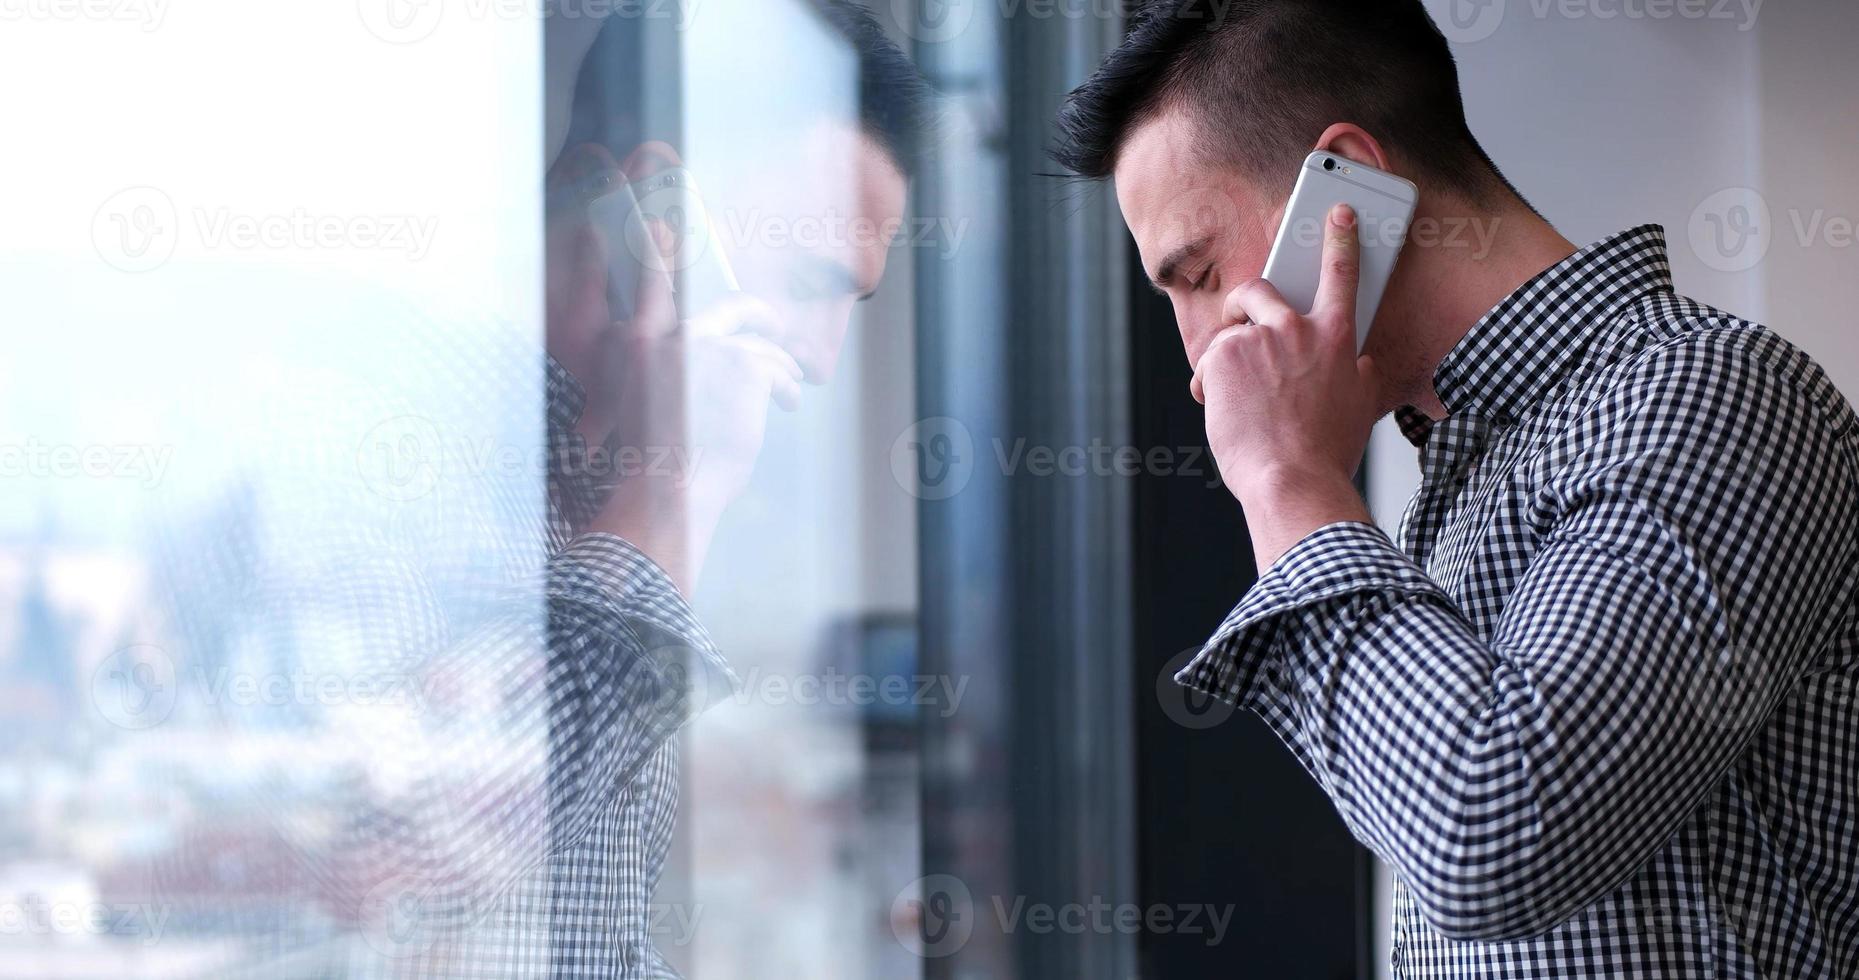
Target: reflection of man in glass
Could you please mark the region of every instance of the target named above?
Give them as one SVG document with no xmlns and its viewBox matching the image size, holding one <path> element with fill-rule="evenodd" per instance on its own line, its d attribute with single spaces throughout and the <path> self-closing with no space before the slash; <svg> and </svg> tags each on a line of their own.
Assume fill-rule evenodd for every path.
<svg viewBox="0 0 1859 980">
<path fill-rule="evenodd" d="M 227 773 L 253 806 L 219 808 L 153 862 L 164 892 L 201 897 L 197 916 L 218 935 L 246 937 L 261 960 L 302 959 L 316 975 L 652 977 L 675 975 L 656 950 L 651 903 L 672 832 L 677 790 L 675 731 L 735 681 L 686 603 L 721 513 L 744 489 L 760 448 L 770 402 L 789 404 L 831 376 L 856 302 L 877 287 L 900 219 L 927 89 L 862 8 L 839 0 L 746 3 L 727 11 L 714 0 L 704 14 L 729 33 L 758 16 L 819 42 L 809 60 L 778 47 L 763 52 L 784 67 L 778 82 L 743 77 L 740 109 L 764 137 L 684 155 L 640 125 L 641 19 L 550 16 L 548 74 L 551 166 L 547 221 L 547 503 L 526 450 L 514 469 L 480 461 L 485 446 L 535 449 L 533 416 L 512 419 L 512 406 L 533 404 L 534 341 L 488 327 L 456 326 L 427 309 L 363 311 L 396 328 L 351 359 L 333 333 L 301 360 L 330 368 L 265 405 L 283 418 L 251 456 L 264 462 L 250 496 L 227 502 L 242 518 L 170 533 L 167 573 L 189 677 L 247 676 L 337 681 L 344 696 L 246 705 L 223 695 L 212 702 L 226 743 L 278 750 L 289 772 L 268 781 Z M 589 213 L 602 193 L 681 169 L 704 176 L 715 226 L 749 230 L 717 237 L 739 289 L 701 301 L 652 246 L 630 248 Z M 221 879 L 226 870 L 259 868 L 276 906 L 245 900 Z M 616 309 L 613 275 L 632 266 L 629 305 Z M 658 917 L 687 942 L 697 911 Z M 710 50 L 690 51 L 706 73 L 727 70 Z M 645 222 L 648 243 L 664 244 L 667 221 Z"/>
<path fill-rule="evenodd" d="M 729 147 L 742 156 L 765 154 L 755 168 L 702 156 L 689 160 L 627 119 L 622 64 L 629 22 L 612 22 L 585 61 L 565 151 L 551 170 L 548 276 L 549 419 L 558 468 L 550 488 L 559 513 L 551 611 L 550 656 L 637 663 L 656 675 L 656 686 L 594 685 L 568 693 L 554 719 L 552 770 L 594 775 L 550 782 L 573 789 L 575 805 L 555 809 L 550 858 L 553 967 L 571 975 L 656 975 L 667 971 L 647 936 L 647 911 L 665 852 L 676 804 L 675 727 L 730 682 L 728 671 L 685 605 L 722 512 L 744 489 L 760 449 L 770 401 L 792 408 L 803 386 L 830 379 L 856 302 L 875 291 L 904 208 L 905 180 L 925 95 L 920 78 L 861 7 L 836 2 L 790 9 L 848 54 L 844 103 L 788 104 L 768 110 L 790 124 L 778 145 Z M 696 176 L 701 169 L 710 208 L 707 247 L 723 254 L 686 256 L 675 223 L 690 216 L 662 209 L 640 221 L 645 248 L 585 205 L 624 183 L 641 188 L 658 175 Z M 720 292 L 695 288 L 714 260 L 724 264 L 740 289 Z M 761 81 L 743 79 L 743 105 L 766 98 Z M 790 81 L 778 86 L 791 102 L 808 98 Z M 628 289 L 617 289 L 614 276 L 636 276 Z"/>
</svg>

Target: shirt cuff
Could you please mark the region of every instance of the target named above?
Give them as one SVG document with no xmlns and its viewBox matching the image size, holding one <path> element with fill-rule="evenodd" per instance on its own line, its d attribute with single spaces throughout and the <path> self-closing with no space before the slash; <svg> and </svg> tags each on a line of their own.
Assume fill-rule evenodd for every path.
<svg viewBox="0 0 1859 980">
<path fill-rule="evenodd" d="M 1174 677 L 1178 683 L 1233 704 L 1246 704 L 1255 687 L 1259 671 L 1286 630 L 1288 615 L 1364 592 L 1401 595 L 1433 595 L 1445 598 L 1438 586 L 1376 526 L 1359 522 L 1339 522 L 1317 528 L 1288 550 L 1259 579 L 1192 660 Z"/>
<path fill-rule="evenodd" d="M 655 696 L 649 699 L 656 708 L 682 723 L 737 692 L 741 683 L 666 572 L 627 540 L 606 533 L 580 534 L 550 560 L 548 593 L 551 605 L 568 604 L 576 609 L 575 620 L 583 620 L 604 635 L 629 639 L 617 653 L 639 658 L 639 663 L 655 680 Z"/>
</svg>

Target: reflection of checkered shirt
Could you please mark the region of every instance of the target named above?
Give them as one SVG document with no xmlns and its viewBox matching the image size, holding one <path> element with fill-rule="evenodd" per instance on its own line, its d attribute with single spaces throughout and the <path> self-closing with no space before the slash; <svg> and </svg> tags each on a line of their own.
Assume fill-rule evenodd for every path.
<svg viewBox="0 0 1859 980">
<path fill-rule="evenodd" d="M 1373 526 L 1340 522 L 1311 533 L 1268 570 L 1178 679 L 1260 713 L 1331 797 L 1354 834 L 1395 869 L 1393 970 L 1398 977 L 1826 978 L 1859 976 L 1859 715 L 1852 709 L 1859 669 L 1859 419 L 1815 364 L 1770 332 L 1674 294 L 1661 229 L 1645 225 L 1584 249 L 1525 284 L 1480 321 L 1440 364 L 1434 381 L 1449 416 L 1436 424 L 1404 409 L 1402 427 L 1421 447 L 1423 483 L 1406 516 L 1399 549 Z"/>
<path fill-rule="evenodd" d="M 677 977 L 653 945 L 653 897 L 672 832 L 678 793 L 675 730 L 736 680 L 664 572 L 627 542 L 608 534 L 575 534 L 593 516 L 611 483 L 593 476 L 573 427 L 582 408 L 581 388 L 552 358 L 547 377 L 553 492 L 549 646 L 552 676 L 550 782 L 553 793 L 586 785 L 600 790 L 577 806 L 555 807 L 549 864 L 551 976 L 560 977 Z"/>
<path fill-rule="evenodd" d="M 189 657 L 256 649 L 284 670 L 357 678 L 413 676 L 428 695 L 415 704 L 283 710 L 220 719 L 233 745 L 288 727 L 308 749 L 292 778 L 308 795 L 259 795 L 281 841 L 183 848 L 156 871 L 174 882 L 223 864 L 295 868 L 287 914 L 209 893 L 199 913 L 285 963 L 301 963 L 332 920 L 340 926 L 338 976 L 675 978 L 657 949 L 675 916 L 654 917 L 652 901 L 673 829 L 678 785 L 675 731 L 736 681 L 664 572 L 631 545 L 612 535 L 581 532 L 612 481 L 582 450 L 571 430 L 582 408 L 582 389 L 558 364 L 548 361 L 547 503 L 534 420 L 509 418 L 534 401 L 534 376 L 516 359 L 537 353 L 515 342 L 462 378 L 439 368 L 442 337 L 405 358 L 437 392 L 422 400 L 393 372 L 339 397 L 307 391 L 282 409 L 307 422 L 308 440 L 277 437 L 279 462 L 255 488 L 265 502 L 252 534 L 190 534 L 172 544 L 171 572 Z M 421 446 L 440 478 L 399 498 L 357 476 L 356 449 L 382 421 L 440 442 Z M 240 814 L 227 807 L 201 815 L 200 837 L 224 839 Z M 517 451 L 508 473 L 470 459 L 490 440 Z M 284 846 L 295 858 L 278 863 L 271 846 Z"/>
</svg>

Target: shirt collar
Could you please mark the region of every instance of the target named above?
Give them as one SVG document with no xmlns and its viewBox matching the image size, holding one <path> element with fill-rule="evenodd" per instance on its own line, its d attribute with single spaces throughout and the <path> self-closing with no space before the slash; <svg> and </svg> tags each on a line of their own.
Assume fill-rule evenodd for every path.
<svg viewBox="0 0 1859 980">
<path fill-rule="evenodd" d="M 1449 416 L 1472 412 L 1502 423 L 1520 416 L 1578 368 L 1598 337 L 1605 334 L 1622 309 L 1649 292 L 1673 290 L 1663 228 L 1653 223 L 1634 227 L 1579 250 L 1526 282 L 1483 316 L 1438 364 L 1433 385 Z M 1397 411 L 1397 422 L 1410 441 L 1423 445 L 1433 422 L 1411 406 Z"/>
</svg>

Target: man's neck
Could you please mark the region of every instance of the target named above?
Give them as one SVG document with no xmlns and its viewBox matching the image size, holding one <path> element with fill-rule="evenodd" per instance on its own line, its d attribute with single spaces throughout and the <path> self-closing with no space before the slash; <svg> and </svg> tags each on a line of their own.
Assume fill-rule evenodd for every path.
<svg viewBox="0 0 1859 980">
<path fill-rule="evenodd" d="M 1410 251 L 1419 261 L 1402 270 L 1402 288 L 1390 298 L 1397 316 L 1396 335 L 1405 341 L 1384 371 L 1393 383 L 1388 408 L 1409 403 L 1437 420 L 1447 414 L 1433 387 L 1433 375 L 1442 360 L 1486 313 L 1533 277 L 1572 254 L 1577 248 L 1534 212 L 1519 202 L 1501 211 L 1469 211 L 1459 204 L 1430 216 L 1440 231 L 1433 247 Z M 1416 216 L 1417 225 L 1428 212 Z"/>
</svg>

